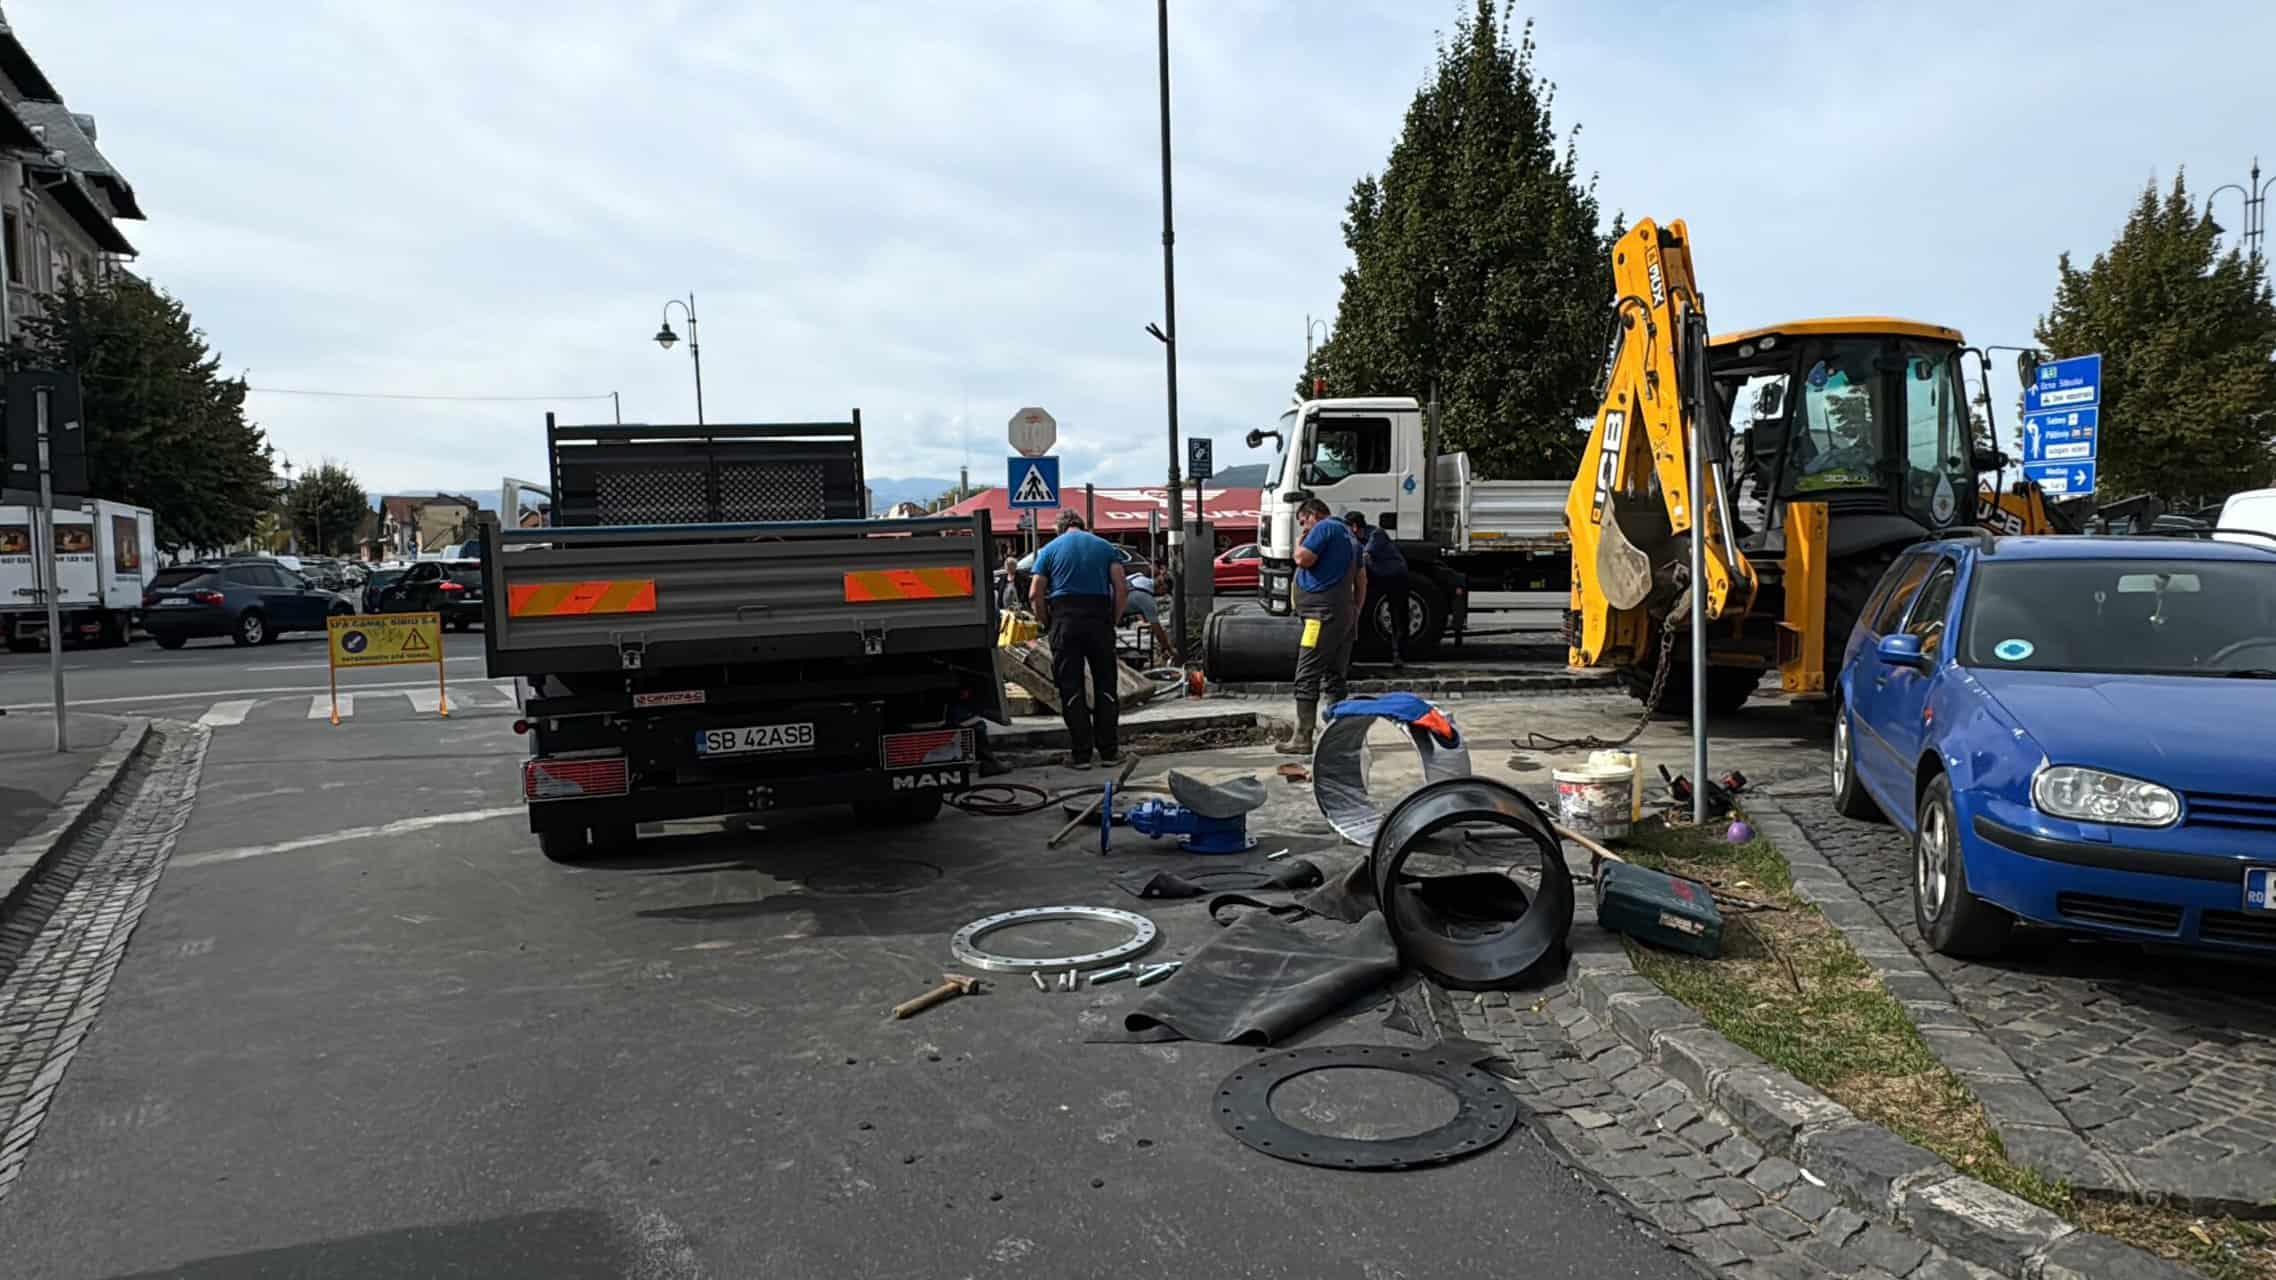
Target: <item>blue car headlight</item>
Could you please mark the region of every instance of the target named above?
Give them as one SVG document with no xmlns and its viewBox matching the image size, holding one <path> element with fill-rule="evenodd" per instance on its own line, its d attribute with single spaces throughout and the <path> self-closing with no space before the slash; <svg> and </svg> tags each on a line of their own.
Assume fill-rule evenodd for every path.
<svg viewBox="0 0 2276 1280">
<path fill-rule="evenodd" d="M 2172 790 L 2157 784 L 2099 770 L 2073 766 L 2052 766 L 2041 769 L 2032 782 L 2031 794 L 2034 806 L 2044 813 L 2076 821 L 2144 827 L 2165 827 L 2177 822 L 2181 813 L 2180 799 Z"/>
</svg>

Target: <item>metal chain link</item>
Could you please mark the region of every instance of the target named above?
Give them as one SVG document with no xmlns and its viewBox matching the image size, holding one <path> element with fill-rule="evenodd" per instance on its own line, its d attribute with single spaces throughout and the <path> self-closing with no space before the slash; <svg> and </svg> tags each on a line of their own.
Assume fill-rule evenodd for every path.
<svg viewBox="0 0 2276 1280">
<path fill-rule="evenodd" d="M 1592 736 L 1569 739 L 1549 738 L 1537 732 L 1529 734 L 1523 743 L 1513 739 L 1511 745 L 1517 749 L 1541 751 L 1603 750 L 1626 746 L 1641 735 L 1658 709 L 1671 668 L 1676 628 L 1663 621 L 1656 668 L 1640 714 L 1629 730 L 1617 739 L 1605 740 Z"/>
</svg>

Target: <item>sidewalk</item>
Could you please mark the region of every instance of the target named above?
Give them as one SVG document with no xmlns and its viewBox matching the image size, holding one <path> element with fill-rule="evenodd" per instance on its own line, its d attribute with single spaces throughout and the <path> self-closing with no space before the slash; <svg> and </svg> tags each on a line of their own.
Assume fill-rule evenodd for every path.
<svg viewBox="0 0 2276 1280">
<path fill-rule="evenodd" d="M 71 713 L 67 723 L 72 750 L 61 754 L 53 752 L 53 718 L 45 714 L 17 712 L 0 716 L 0 853 L 41 827 L 48 815 L 102 758 L 128 722 L 120 717 L 87 713 Z"/>
</svg>

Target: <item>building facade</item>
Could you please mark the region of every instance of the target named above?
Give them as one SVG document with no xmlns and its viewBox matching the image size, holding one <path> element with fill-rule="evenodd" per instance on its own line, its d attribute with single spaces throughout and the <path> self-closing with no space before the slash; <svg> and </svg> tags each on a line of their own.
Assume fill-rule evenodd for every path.
<svg viewBox="0 0 2276 1280">
<path fill-rule="evenodd" d="M 136 253 L 118 223 L 145 219 L 131 185 L 100 151 L 95 117 L 70 109 L 0 12 L 0 276 L 5 282 L 0 332 L 13 341 L 25 317 L 39 314 L 47 297 L 62 288 L 66 280 L 101 278 L 121 269 Z"/>
</svg>

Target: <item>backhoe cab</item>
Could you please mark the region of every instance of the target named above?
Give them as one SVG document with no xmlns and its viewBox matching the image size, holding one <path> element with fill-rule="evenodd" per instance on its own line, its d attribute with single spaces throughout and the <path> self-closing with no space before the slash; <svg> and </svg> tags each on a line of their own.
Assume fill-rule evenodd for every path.
<svg viewBox="0 0 2276 1280">
<path fill-rule="evenodd" d="M 1646 219 L 1614 245 L 1615 331 L 1605 393 L 1565 509 L 1573 541 L 1572 662 L 1615 667 L 1633 694 L 1665 710 L 1688 704 L 1690 649 L 1672 634 L 1689 628 L 1689 538 L 1705 529 L 1708 709 L 1735 711 L 1774 664 L 1788 692 L 1821 696 L 1853 624 L 1886 566 L 1906 543 L 1976 521 L 1978 463 L 1965 406 L 1960 332 L 1941 326 L 1878 316 L 1807 320 L 1710 338 L 1683 222 L 1661 227 Z M 1703 485 L 1694 495 L 1687 468 L 1695 438 L 1703 450 Z"/>
</svg>

